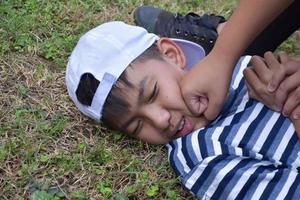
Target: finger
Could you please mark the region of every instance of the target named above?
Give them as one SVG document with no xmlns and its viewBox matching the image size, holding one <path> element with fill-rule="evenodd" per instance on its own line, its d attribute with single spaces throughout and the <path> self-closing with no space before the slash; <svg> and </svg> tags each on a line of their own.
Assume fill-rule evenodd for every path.
<svg viewBox="0 0 300 200">
<path fill-rule="evenodd" d="M 206 96 L 202 95 L 197 95 L 193 94 L 195 95 L 185 95 L 186 97 L 186 103 L 190 111 L 196 116 L 198 116 L 202 114 L 207 108 L 208 104 L 208 100 Z"/>
<path fill-rule="evenodd" d="M 297 105 L 292 112 L 291 117 L 295 120 L 299 120 L 300 118 L 300 105 Z"/>
<path fill-rule="evenodd" d="M 283 114 L 286 116 L 290 116 L 291 112 L 295 109 L 298 104 L 299 106 L 300 100 L 300 86 L 290 94 L 287 99 L 283 107 Z"/>
<path fill-rule="evenodd" d="M 284 65 L 285 71 L 286 69 L 286 74 L 289 75 L 290 75 L 294 73 L 300 69 L 300 60 L 292 59 L 290 60 L 286 63 Z"/>
<path fill-rule="evenodd" d="M 280 52 L 279 52 L 277 56 L 277 60 L 281 63 L 287 63 L 288 61 L 288 56 L 286 52 L 282 51 Z"/>
<path fill-rule="evenodd" d="M 195 95 L 195 99 L 197 99 L 197 101 L 195 101 L 195 105 L 197 105 L 196 110 L 197 114 L 200 115 L 205 111 L 208 105 L 208 101 L 207 97 L 203 96 L 200 96 L 196 97 Z"/>
<path fill-rule="evenodd" d="M 280 84 L 285 78 L 285 77 L 294 73 L 298 70 L 299 70 L 300 64 L 299 65 L 296 61 L 292 62 L 287 61 L 287 62 L 282 64 L 277 68 L 277 65 L 276 67 L 276 69 L 274 68 L 272 77 L 268 85 L 268 91 L 273 92 L 277 89 Z M 272 60 L 274 59 L 270 57 L 270 58 L 265 59 L 267 60 L 265 61 L 270 63 L 270 64 L 267 65 L 272 65 L 271 63 L 275 63 L 276 61 Z M 282 60 L 288 59 L 288 56 L 283 53 L 282 54 Z M 275 65 L 276 65 L 278 64 L 272 64 Z"/>
<path fill-rule="evenodd" d="M 272 52 L 269 51 L 265 53 L 264 56 L 265 61 L 268 66 L 271 70 L 276 70 L 280 68 L 280 63 Z"/>
<path fill-rule="evenodd" d="M 264 55 L 265 60 L 268 66 L 273 72 L 271 79 L 268 84 L 267 88 L 269 92 L 274 92 L 278 87 L 280 83 L 285 77 L 286 75 L 284 70 L 282 70 L 279 62 L 271 52 L 266 52 Z"/>
<path fill-rule="evenodd" d="M 249 68 L 244 69 L 243 74 L 245 79 L 245 83 L 250 97 L 256 99 L 255 96 L 256 92 L 255 94 L 253 87 L 252 86 L 253 82 L 252 79 L 254 78 L 251 78 L 250 73 L 252 72 L 248 72 L 253 70 L 252 67 L 247 67 Z"/>
<path fill-rule="evenodd" d="M 247 83 L 256 94 L 260 94 L 265 91 L 265 86 L 259 79 L 256 73 L 250 68 L 246 68 L 243 72 L 245 78 L 247 82 Z"/>
<path fill-rule="evenodd" d="M 300 78 L 299 80 L 300 75 L 300 71 L 298 71 L 292 75 L 288 77 L 283 81 L 275 92 L 275 104 L 279 107 L 284 104 L 284 103 L 288 97 L 288 95 L 300 85 Z M 292 111 L 290 109 L 289 112 L 284 114 L 288 114 Z"/>
<path fill-rule="evenodd" d="M 259 95 L 257 95 L 253 88 L 249 85 L 247 81 L 245 82 L 246 84 L 247 90 L 250 98 L 254 99 L 258 101 L 261 101 L 261 97 L 260 99 Z"/>
<path fill-rule="evenodd" d="M 258 81 L 256 74 L 251 70 L 244 70 L 244 74 L 246 81 L 247 79 L 246 83 L 247 89 L 248 87 L 249 96 L 254 99 L 261 102 L 271 109 L 277 112 L 279 112 L 281 111 L 281 107 L 278 107 L 273 101 L 273 96 L 271 93 L 267 92 L 265 84 L 261 83 L 259 79 Z M 255 84 L 249 84 L 248 80 L 249 81 L 250 81 Z"/>
<path fill-rule="evenodd" d="M 255 99 L 255 100 L 260 102 L 267 106 L 269 108 L 277 112 L 279 112 L 278 108 L 275 108 L 277 107 L 273 105 L 275 104 L 271 104 L 273 103 L 268 100 L 272 97 L 270 97 L 268 96 L 264 98 L 260 95 L 255 92 L 253 88 L 247 84 L 247 81 L 246 84 L 250 98 Z"/>
<path fill-rule="evenodd" d="M 267 84 L 270 79 L 270 69 L 269 71 L 268 67 L 262 58 L 258 56 L 253 56 L 251 60 L 252 67 L 255 72 L 258 76 L 258 77 L 263 83 Z"/>
</svg>

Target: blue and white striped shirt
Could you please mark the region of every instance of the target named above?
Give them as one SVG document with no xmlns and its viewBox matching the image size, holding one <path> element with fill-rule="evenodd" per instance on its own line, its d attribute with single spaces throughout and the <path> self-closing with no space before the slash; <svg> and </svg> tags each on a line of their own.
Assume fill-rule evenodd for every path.
<svg viewBox="0 0 300 200">
<path fill-rule="evenodd" d="M 243 76 L 243 70 L 248 64 L 251 57 L 247 57 L 241 58 L 234 71 L 228 98 L 220 115 L 217 119 L 206 127 L 195 131 L 188 135 L 172 141 L 168 144 L 169 160 L 172 167 L 180 178 L 184 186 L 195 195 L 199 198 L 204 199 L 294 199 L 300 199 L 300 145 L 293 125 L 289 119 L 278 113 L 271 110 L 259 102 L 249 99 Z"/>
</svg>

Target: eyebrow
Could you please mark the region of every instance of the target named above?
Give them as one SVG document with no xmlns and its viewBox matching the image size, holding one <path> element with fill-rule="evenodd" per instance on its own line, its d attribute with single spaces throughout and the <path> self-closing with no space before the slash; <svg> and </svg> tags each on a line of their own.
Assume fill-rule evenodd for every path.
<svg viewBox="0 0 300 200">
<path fill-rule="evenodd" d="M 139 82 L 138 86 L 139 90 L 138 95 L 138 104 L 142 103 L 141 102 L 141 98 L 142 100 L 144 96 L 145 87 L 147 80 L 148 82 L 149 77 L 148 75 L 146 76 Z"/>
<path fill-rule="evenodd" d="M 149 78 L 148 74 L 147 76 L 146 76 L 139 82 L 138 87 L 138 105 L 140 105 L 144 96 L 145 90 L 145 86 Z M 130 117 L 129 120 L 125 121 L 120 127 L 121 130 L 123 130 L 135 119 L 132 117 Z"/>
</svg>

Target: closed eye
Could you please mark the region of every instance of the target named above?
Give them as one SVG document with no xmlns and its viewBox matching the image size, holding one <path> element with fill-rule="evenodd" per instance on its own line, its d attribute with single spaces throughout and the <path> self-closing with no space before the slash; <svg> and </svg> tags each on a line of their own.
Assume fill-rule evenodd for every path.
<svg viewBox="0 0 300 200">
<path fill-rule="evenodd" d="M 143 127 L 143 123 L 142 120 L 138 120 L 137 126 L 136 127 L 132 133 L 132 137 L 133 136 L 139 135 L 138 134 L 142 128 Z"/>
<path fill-rule="evenodd" d="M 157 81 L 154 85 L 153 89 L 150 96 L 149 95 L 148 102 L 151 103 L 152 103 L 156 98 L 158 94 L 159 90 L 157 85 Z"/>
</svg>

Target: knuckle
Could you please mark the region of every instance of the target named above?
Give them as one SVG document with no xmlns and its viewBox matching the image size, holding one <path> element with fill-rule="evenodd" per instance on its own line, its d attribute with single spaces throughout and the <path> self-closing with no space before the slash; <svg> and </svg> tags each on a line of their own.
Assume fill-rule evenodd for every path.
<svg viewBox="0 0 300 200">
<path fill-rule="evenodd" d="M 279 65 L 278 73 L 281 75 L 285 75 L 287 70 L 287 67 L 286 67 L 282 64 Z"/>
<path fill-rule="evenodd" d="M 268 104 L 271 109 L 275 111 L 278 111 L 278 108 L 277 108 L 275 103 L 273 102 L 272 102 Z"/>
<path fill-rule="evenodd" d="M 246 80 L 248 78 L 249 72 L 249 70 L 251 69 L 247 68 L 243 70 L 243 74 Z"/>
<path fill-rule="evenodd" d="M 271 74 L 267 74 L 266 76 L 265 74 L 265 82 L 267 83 L 271 81 L 272 79 L 272 75 Z"/>
<path fill-rule="evenodd" d="M 260 60 L 260 57 L 256 55 L 254 55 L 251 60 L 253 62 L 257 62 L 255 61 Z"/>
<path fill-rule="evenodd" d="M 280 51 L 278 54 L 279 60 L 279 62 L 283 64 L 287 62 L 287 55 L 284 51 Z"/>
<path fill-rule="evenodd" d="M 289 98 L 284 105 L 282 109 L 282 113 L 285 115 L 289 115 L 291 113 L 293 106 L 294 108 L 293 102 L 293 100 L 292 102 Z"/>
<path fill-rule="evenodd" d="M 291 109 L 290 105 L 286 105 L 286 107 L 285 105 L 282 111 L 284 114 L 284 115 L 288 115 L 286 116 L 290 115 L 291 111 Z"/>
<path fill-rule="evenodd" d="M 283 93 L 285 91 L 287 91 L 288 87 L 288 86 L 287 82 L 283 81 L 280 85 L 278 89 L 279 91 Z"/>
<path fill-rule="evenodd" d="M 261 101 L 262 103 L 268 105 L 270 107 L 275 107 L 275 104 L 270 97 L 266 97 L 264 96 Z"/>
<path fill-rule="evenodd" d="M 264 53 L 264 57 L 267 57 L 273 55 L 271 51 L 268 51 Z"/>
<path fill-rule="evenodd" d="M 295 97 L 292 99 L 299 101 L 300 99 L 300 91 L 298 90 L 297 89 L 294 93 L 293 97 Z"/>
<path fill-rule="evenodd" d="M 277 92 L 274 96 L 274 101 L 278 104 L 282 104 L 285 99 L 286 99 L 286 95 L 283 93 Z"/>
<path fill-rule="evenodd" d="M 292 115 L 295 116 L 295 115 L 299 116 L 300 114 L 300 106 L 299 105 L 292 111 Z"/>
<path fill-rule="evenodd" d="M 253 91 L 248 89 L 248 93 L 250 97 L 255 99 L 255 95 L 254 95 Z"/>
<path fill-rule="evenodd" d="M 266 100 L 267 99 L 271 99 L 273 95 L 267 92 L 265 92 L 261 94 L 262 98 Z"/>
<path fill-rule="evenodd" d="M 286 96 L 287 94 L 287 90 L 286 85 L 287 84 L 283 83 L 279 86 L 277 93 L 278 98 L 279 97 L 282 96 Z"/>
<path fill-rule="evenodd" d="M 251 59 L 252 70 L 254 71 L 261 67 L 262 67 L 263 63 L 264 64 L 263 60 L 264 59 L 258 56 L 253 56 L 252 61 Z"/>
<path fill-rule="evenodd" d="M 266 94 L 266 92 L 265 87 L 261 86 L 257 86 L 256 89 L 257 93 L 260 94 Z"/>
</svg>

